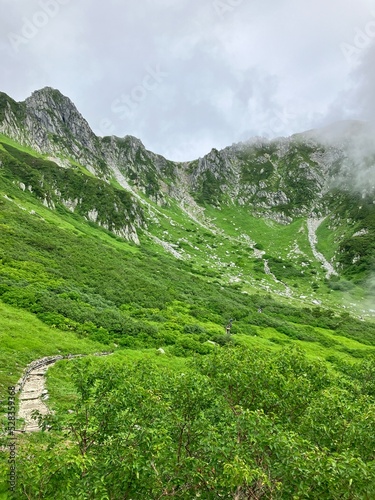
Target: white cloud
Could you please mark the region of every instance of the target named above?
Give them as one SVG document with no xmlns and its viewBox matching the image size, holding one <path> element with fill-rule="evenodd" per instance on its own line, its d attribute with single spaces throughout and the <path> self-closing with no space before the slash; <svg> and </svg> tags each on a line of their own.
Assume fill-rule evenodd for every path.
<svg viewBox="0 0 375 500">
<path fill-rule="evenodd" d="M 342 44 L 353 44 L 358 30 L 365 30 L 374 19 L 372 1 L 339 0 L 308 2 L 299 0 L 237 1 L 222 0 L 229 8 L 220 10 L 214 0 L 108 0 L 104 3 L 92 0 L 2 0 L 7 15 L 0 18 L 0 53 L 3 65 L 0 81 L 0 89 L 19 100 L 25 98 L 34 90 L 47 85 L 56 87 L 69 96 L 88 120 L 94 130 L 99 131 L 105 119 L 117 135 L 133 134 L 138 136 L 150 149 L 178 160 L 189 159 L 205 154 L 211 147 L 222 147 L 255 134 L 283 135 L 318 126 L 325 119 L 346 117 L 365 118 L 375 111 L 372 93 L 375 69 L 372 55 L 365 56 L 367 46 L 359 58 L 367 61 L 357 70 L 357 78 L 352 80 L 354 67 L 342 51 Z M 112 109 L 113 102 L 123 95 L 127 96 L 142 85 L 148 68 L 159 66 L 167 75 L 158 86 L 148 92 L 126 119 L 121 119 Z M 15 51 L 9 39 L 10 33 L 21 34 L 26 21 L 32 21 L 48 2 L 51 6 L 60 2 L 57 15 L 50 15 L 45 25 L 37 29 L 37 33 Z M 363 82 L 354 97 L 353 90 L 359 81 Z"/>
</svg>

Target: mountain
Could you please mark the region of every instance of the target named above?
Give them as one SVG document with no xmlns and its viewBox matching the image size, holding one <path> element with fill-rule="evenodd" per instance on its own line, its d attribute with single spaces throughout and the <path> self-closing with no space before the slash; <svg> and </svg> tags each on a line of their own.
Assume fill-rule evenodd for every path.
<svg viewBox="0 0 375 500">
<path fill-rule="evenodd" d="M 368 289 L 375 263 L 375 149 L 373 145 L 373 128 L 362 122 L 342 122 L 325 128 L 271 141 L 259 138 L 236 144 L 219 151 L 215 149 L 202 158 L 188 162 L 173 162 L 147 150 L 139 139 L 132 137 L 97 137 L 72 102 L 57 90 L 47 87 L 34 93 L 23 102 L 18 103 L 5 94 L 0 94 L 0 132 L 3 138 L 0 154 L 3 168 L 22 190 L 30 192 L 50 208 L 63 207 L 108 230 L 116 235 L 139 244 L 141 235 L 145 235 L 178 258 L 190 260 L 202 249 L 187 238 L 189 223 L 205 228 L 211 239 L 227 237 L 234 240 L 228 233 L 226 211 L 230 214 L 236 227 L 236 239 L 255 259 L 270 254 L 271 259 L 265 259 L 265 272 L 272 276 L 273 286 L 284 288 L 289 296 L 294 282 L 288 283 L 281 269 L 293 265 L 295 277 L 304 275 L 304 260 L 310 260 L 329 279 L 338 280 L 338 274 L 347 281 Z M 299 232 L 276 248 L 263 239 L 262 230 L 251 230 L 261 222 L 267 225 L 273 224 L 275 233 L 297 226 L 313 254 L 309 256 L 300 249 Z M 205 242 L 210 250 L 204 265 L 216 271 L 221 253 Z M 232 262 L 234 272 L 228 279 L 241 281 L 241 267 Z M 170 218 L 169 230 L 159 230 L 166 218 Z M 345 284 L 331 284 L 336 288 L 353 286 Z M 180 225 L 181 231 L 171 229 Z M 324 275 L 318 273 L 319 282 Z"/>
<path fill-rule="evenodd" d="M 175 163 L 145 149 L 139 138 L 96 137 L 73 103 L 56 90 L 48 88 L 36 92 L 22 104 L 0 93 L 0 427 L 0 498 L 8 498 L 10 467 L 18 468 L 12 498 L 240 498 L 374 498 L 375 397 L 374 246 L 375 227 L 373 131 L 370 124 L 347 122 L 270 141 L 259 138 L 211 152 L 195 161 Z M 19 398 L 27 405 L 36 396 L 25 389 L 19 397 L 14 389 L 27 365 L 38 369 L 36 384 L 42 394 L 39 407 L 53 411 L 38 423 L 50 432 L 18 433 L 24 424 L 18 413 L 16 440 L 10 431 Z M 48 369 L 45 386 L 42 382 L 47 363 L 61 359 Z M 87 355 L 101 352 L 112 354 L 105 357 Z"/>
</svg>

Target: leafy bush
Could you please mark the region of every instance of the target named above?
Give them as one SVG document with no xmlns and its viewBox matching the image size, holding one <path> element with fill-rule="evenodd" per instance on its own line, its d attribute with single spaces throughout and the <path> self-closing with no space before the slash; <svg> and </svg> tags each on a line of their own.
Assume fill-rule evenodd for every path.
<svg viewBox="0 0 375 500">
<path fill-rule="evenodd" d="M 71 411 L 47 417 L 45 424 L 51 426 L 51 431 L 41 436 L 38 443 L 32 435 L 19 442 L 17 495 L 46 498 L 122 498 L 128 496 L 135 499 L 171 497 L 187 500 L 197 496 L 205 499 L 228 498 L 314 498 L 331 499 L 372 498 L 375 493 L 375 473 L 373 465 L 373 451 L 375 447 L 373 396 L 358 397 L 358 393 L 343 374 L 340 388 L 336 376 L 329 374 L 322 363 L 309 361 L 300 350 L 284 349 L 276 353 L 241 348 L 216 349 L 206 356 L 199 356 L 182 372 L 160 367 L 149 361 L 118 364 L 104 360 L 95 362 L 86 359 L 74 361 L 72 377 L 76 392 L 75 402 L 69 402 Z M 355 372 L 360 382 L 363 372 L 364 366 Z"/>
</svg>

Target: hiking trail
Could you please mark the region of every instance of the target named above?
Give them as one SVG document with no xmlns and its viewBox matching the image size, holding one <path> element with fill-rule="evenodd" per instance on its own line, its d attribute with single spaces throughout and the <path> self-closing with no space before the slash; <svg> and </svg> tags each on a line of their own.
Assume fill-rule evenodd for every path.
<svg viewBox="0 0 375 500">
<path fill-rule="evenodd" d="M 23 419 L 24 423 L 22 429 L 18 429 L 17 432 L 33 432 L 41 430 L 38 423 L 33 417 L 33 412 L 37 411 L 43 416 L 51 413 L 46 403 L 48 399 L 48 392 L 46 388 L 46 375 L 48 368 L 52 366 L 58 361 L 65 359 L 72 359 L 89 355 L 77 354 L 79 355 L 61 355 L 46 357 L 36 360 L 27 365 L 21 378 L 16 385 L 16 392 L 19 393 L 19 406 L 17 419 Z M 107 352 L 105 353 L 95 353 L 94 356 L 106 356 L 113 353 Z"/>
</svg>

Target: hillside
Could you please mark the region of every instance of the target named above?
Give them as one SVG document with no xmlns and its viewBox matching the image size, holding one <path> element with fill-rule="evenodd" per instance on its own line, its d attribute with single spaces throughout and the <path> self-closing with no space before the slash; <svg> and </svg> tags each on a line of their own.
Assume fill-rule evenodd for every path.
<svg viewBox="0 0 375 500">
<path fill-rule="evenodd" d="M 374 268 L 375 194 L 372 182 L 375 156 L 370 146 L 371 132 L 365 124 L 347 123 L 322 132 L 314 131 L 273 141 L 256 139 L 211 153 L 193 162 L 175 163 L 146 150 L 137 138 L 96 137 L 73 103 L 57 91 L 46 87 L 20 104 L 0 93 L 0 332 L 1 348 L 0 395 L 3 414 L 6 410 L 6 387 L 17 382 L 25 365 L 34 359 L 52 354 L 115 351 L 109 360 L 61 361 L 51 368 L 47 380 L 55 416 L 46 423 L 53 431 L 19 438 L 19 467 L 18 498 L 52 498 L 54 489 L 69 485 L 68 499 L 78 491 L 81 498 L 195 498 L 253 498 L 370 498 L 375 491 L 373 461 L 374 393 L 372 379 L 375 344 Z M 89 451 L 80 440 L 85 432 L 95 434 Z M 82 415 L 87 409 L 93 422 L 86 429 Z M 294 481 L 297 464 L 293 460 L 307 462 Z M 27 462 L 28 448 L 33 450 L 35 461 Z M 47 470 L 49 480 L 44 484 L 40 469 Z M 205 458 L 210 454 L 216 457 L 212 466 Z M 137 438 L 137 427 L 148 431 Z M 111 426 L 101 428 L 103 417 Z"/>
</svg>

